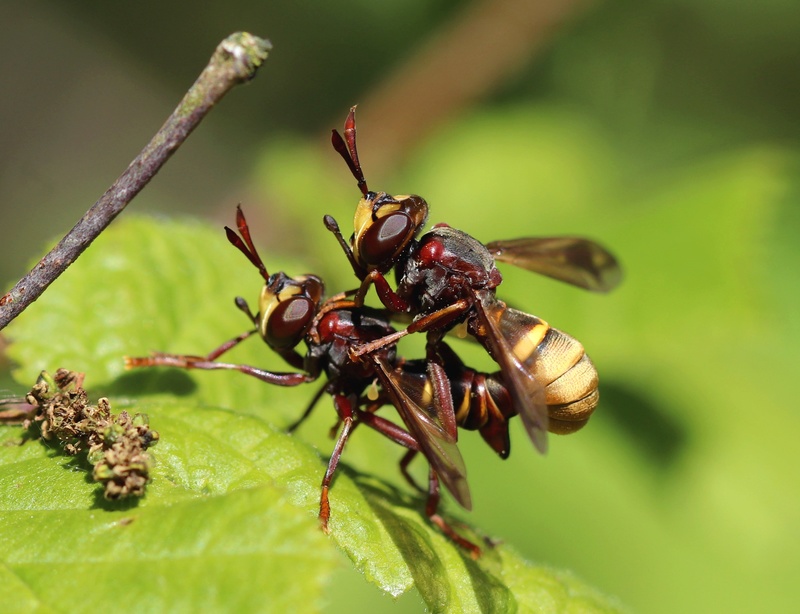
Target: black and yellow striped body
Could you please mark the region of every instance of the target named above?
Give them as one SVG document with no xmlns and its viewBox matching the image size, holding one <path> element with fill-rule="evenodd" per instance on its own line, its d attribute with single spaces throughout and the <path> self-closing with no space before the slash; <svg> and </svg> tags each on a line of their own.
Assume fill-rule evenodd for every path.
<svg viewBox="0 0 800 614">
<path fill-rule="evenodd" d="M 500 311 L 498 324 L 515 358 L 544 387 L 545 399 L 550 420 L 548 431 L 555 433 L 568 433 L 577 430 L 583 426 L 597 405 L 599 398 L 597 372 L 581 343 L 569 335 L 552 327 L 539 317 L 511 308 L 505 307 Z"/>
</svg>

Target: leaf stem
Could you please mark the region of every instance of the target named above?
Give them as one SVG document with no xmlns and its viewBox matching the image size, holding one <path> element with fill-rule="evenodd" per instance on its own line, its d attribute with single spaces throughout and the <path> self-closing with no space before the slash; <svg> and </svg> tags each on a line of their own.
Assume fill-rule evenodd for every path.
<svg viewBox="0 0 800 614">
<path fill-rule="evenodd" d="M 240 31 L 229 36 L 218 45 L 209 62 L 177 107 L 151 140 L 120 176 L 51 251 L 46 255 L 8 292 L 0 298 L 0 331 L 41 295 L 56 278 L 61 275 L 144 187 L 180 146 L 208 112 L 233 86 L 251 80 L 271 49 L 271 42 Z"/>
</svg>

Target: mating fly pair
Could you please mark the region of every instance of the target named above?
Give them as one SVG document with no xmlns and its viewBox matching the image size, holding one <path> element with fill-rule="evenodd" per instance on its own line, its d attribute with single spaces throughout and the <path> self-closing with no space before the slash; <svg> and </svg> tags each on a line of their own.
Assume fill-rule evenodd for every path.
<svg viewBox="0 0 800 614">
<path fill-rule="evenodd" d="M 500 366 L 500 374 L 518 414 L 538 451 L 546 452 L 546 437 L 551 417 L 559 423 L 559 432 L 569 432 L 586 421 L 598 402 L 597 374 L 581 343 L 535 316 L 510 308 L 496 297 L 496 287 L 503 281 L 494 261 L 507 262 L 592 291 L 607 292 L 618 284 L 621 277 L 620 267 L 610 253 L 593 241 L 576 237 L 528 238 L 483 244 L 467 234 L 442 223 L 418 237 L 428 216 L 428 204 L 417 195 L 394 196 L 369 190 L 359 162 L 356 144 L 355 108 L 351 109 L 345 124 L 344 138 L 334 129 L 331 142 L 356 179 L 362 195 L 354 219 L 354 232 L 349 242 L 345 241 L 334 218 L 325 216 L 326 227 L 334 234 L 361 283 L 350 304 L 360 307 L 371 285 L 375 286 L 380 301 L 390 313 L 412 315 L 413 321 L 406 329 L 355 349 L 354 356 L 370 353 L 412 332 L 427 332 L 426 358 L 432 379 L 445 368 L 438 349 L 445 334 L 457 324 L 466 324 L 466 329 Z M 394 268 L 397 290 L 392 289 L 385 276 Z M 508 455 L 508 440 L 505 444 L 501 456 Z"/>
<path fill-rule="evenodd" d="M 328 491 L 344 445 L 359 421 L 408 449 L 400 464 L 403 475 L 414 485 L 406 468 L 413 457 L 421 452 L 430 465 L 426 515 L 446 534 L 476 557 L 480 549 L 460 536 L 438 515 L 439 479 L 464 508 L 471 508 L 464 461 L 456 445 L 458 427 L 477 431 L 503 459 L 510 453 L 508 420 L 518 413 L 536 448 L 546 451 L 546 432 L 570 433 L 584 425 L 598 402 L 596 371 L 580 343 L 534 316 L 508 307 L 494 295 L 502 279 L 494 260 L 505 261 L 593 291 L 608 291 L 619 281 L 619 268 L 612 256 L 597 244 L 581 238 L 524 239 L 483 244 L 466 234 L 441 223 L 417 239 L 427 218 L 428 205 L 420 196 L 393 196 L 369 191 L 357 158 L 354 108 L 345 124 L 344 139 L 334 130 L 332 142 L 357 180 L 362 196 L 355 213 L 353 237 L 346 243 L 332 217 L 324 216 L 326 227 L 334 233 L 360 282 L 359 289 L 322 301 L 323 283 L 314 275 L 291 278 L 281 272 L 269 275 L 255 248 L 242 211 L 237 211 L 238 234 L 226 227 L 227 237 L 258 269 L 266 283 L 259 300 L 259 311 L 253 314 L 242 297 L 235 304 L 248 315 L 255 328 L 227 342 L 204 357 L 164 354 L 127 359 L 128 367 L 171 366 L 184 368 L 236 370 L 276 385 L 293 386 L 316 380 L 324 372 L 329 380 L 315 396 L 303 419 L 325 392 L 331 395 L 342 426 L 322 483 L 319 518 L 326 531 L 330 514 Z M 216 360 L 224 353 L 255 332 L 297 372 L 277 373 Z M 500 366 L 496 373 L 481 373 L 465 365 L 444 341 L 445 334 L 460 322 Z M 396 355 L 396 341 L 412 332 L 427 332 L 426 358 L 406 361 Z M 375 413 L 384 404 L 396 407 L 405 429 Z M 385 309 L 364 307 L 364 298 L 373 284 Z M 398 332 L 391 326 L 390 318 L 400 314 L 413 316 L 412 324 Z M 393 291 L 385 276 L 393 268 L 398 281 Z M 308 348 L 304 356 L 296 350 L 302 340 Z"/>
<path fill-rule="evenodd" d="M 324 290 L 322 279 L 313 275 L 290 277 L 282 272 L 269 274 L 252 241 L 245 217 L 239 207 L 236 218 L 239 234 L 226 227 L 228 240 L 241 251 L 259 271 L 266 282 L 259 299 L 258 312 L 254 314 L 243 298 L 237 297 L 235 305 L 250 318 L 254 328 L 226 342 L 205 356 L 154 353 L 149 357 L 126 357 L 127 368 L 163 366 L 207 370 L 235 370 L 274 385 L 293 386 L 315 381 L 324 373 L 327 380 L 294 428 L 308 415 L 323 393 L 331 394 L 341 428 L 322 483 L 319 518 L 326 532 L 330 515 L 328 491 L 345 444 L 356 425 L 363 423 L 410 450 L 401 462 L 402 473 L 415 485 L 406 468 L 413 456 L 420 452 L 431 462 L 426 514 L 449 537 L 476 556 L 480 549 L 460 536 L 437 514 L 440 479 L 460 504 L 469 509 L 471 504 L 464 462 L 456 445 L 456 423 L 443 424 L 439 409 L 444 397 L 451 398 L 451 384 L 446 380 L 430 381 L 419 362 L 406 362 L 396 356 L 394 343 L 384 343 L 375 351 L 357 358 L 351 357 L 352 349 L 395 333 L 385 311 L 366 307 L 332 307 L 330 303 L 321 303 Z M 454 356 L 444 358 L 453 381 L 452 389 L 464 399 L 477 398 L 459 416 L 459 424 L 472 429 L 497 429 L 495 423 L 481 413 L 487 405 L 500 405 L 505 414 L 514 411 L 495 376 L 476 372 L 466 367 Z M 218 360 L 223 354 L 257 332 L 267 345 L 298 371 L 285 373 L 267 371 L 253 366 L 227 363 Z M 385 404 L 393 404 L 408 430 L 374 413 Z M 308 349 L 304 355 L 296 349 L 304 340 Z"/>
</svg>

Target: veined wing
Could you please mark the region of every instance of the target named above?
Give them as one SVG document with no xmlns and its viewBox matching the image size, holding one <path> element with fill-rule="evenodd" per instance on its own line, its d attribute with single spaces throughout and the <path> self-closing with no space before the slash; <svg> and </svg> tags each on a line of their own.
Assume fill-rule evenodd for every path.
<svg viewBox="0 0 800 614">
<path fill-rule="evenodd" d="M 421 374 L 411 374 L 390 368 L 389 363 L 373 353 L 372 358 L 376 365 L 376 371 L 383 387 L 391 399 L 401 418 L 410 432 L 414 437 L 431 466 L 445 486 L 465 509 L 471 509 L 471 497 L 466 478 L 466 467 L 462 456 L 455 442 L 439 418 L 434 398 L 433 389 L 425 376 L 423 382 Z"/>
<path fill-rule="evenodd" d="M 531 360 L 537 358 L 535 353 L 539 343 L 550 327 L 547 323 L 534 316 L 509 308 L 490 293 L 484 292 L 479 294 L 479 299 L 475 304 L 480 324 L 483 329 L 483 341 L 493 358 L 500 366 L 503 377 L 518 413 L 533 444 L 542 454 L 547 452 L 548 413 L 545 396 L 545 387 L 549 382 L 542 381 L 535 373 Z"/>
<path fill-rule="evenodd" d="M 587 239 L 575 237 L 537 237 L 489 242 L 486 246 L 496 260 L 510 263 L 522 268 L 589 290 L 599 292 L 608 292 L 620 283 L 622 276 L 620 265 L 611 253 L 597 243 Z"/>
</svg>

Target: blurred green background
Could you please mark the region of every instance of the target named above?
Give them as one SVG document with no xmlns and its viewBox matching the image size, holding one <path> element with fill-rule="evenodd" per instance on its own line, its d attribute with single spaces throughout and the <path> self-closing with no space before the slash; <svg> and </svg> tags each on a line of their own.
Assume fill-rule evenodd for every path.
<svg viewBox="0 0 800 614">
<path fill-rule="evenodd" d="M 477 437 L 463 437 L 475 509 L 468 520 L 511 543 L 531 560 L 569 569 L 638 612 L 793 611 L 798 599 L 800 496 L 793 452 L 800 430 L 797 402 L 800 278 L 800 112 L 800 4 L 786 0 L 675 0 L 590 3 L 413 1 L 311 3 L 238 1 L 193 7 L 178 2 L 82 3 L 6 0 L 0 10 L 0 208 L 0 277 L 9 288 L 49 240 L 64 233 L 111 183 L 163 122 L 224 35 L 243 29 L 271 39 L 275 50 L 255 80 L 226 98 L 130 207 L 130 211 L 197 216 L 229 224 L 235 203 L 244 203 L 258 244 L 303 262 L 338 290 L 352 283 L 343 259 L 320 223 L 322 213 L 332 213 L 346 230 L 359 192 L 344 165 L 328 146 L 329 128 L 340 127 L 350 105 L 359 102 L 360 155 L 371 188 L 422 194 L 432 206 L 431 222 L 446 221 L 485 241 L 528 235 L 577 234 L 590 235 L 612 248 L 625 266 L 625 284 L 610 296 L 594 296 L 505 267 L 501 297 L 571 333 L 585 344 L 601 375 L 602 404 L 584 432 L 554 441 L 546 459 L 535 454 L 518 423 L 514 425 L 511 458 L 501 463 Z M 333 586 L 332 600 L 355 609 L 358 589 L 344 596 Z M 458 346 L 477 365 L 482 359 L 471 347 Z M 347 459 L 359 463 L 356 444 Z M 378 599 L 372 588 L 362 598 Z"/>
</svg>

